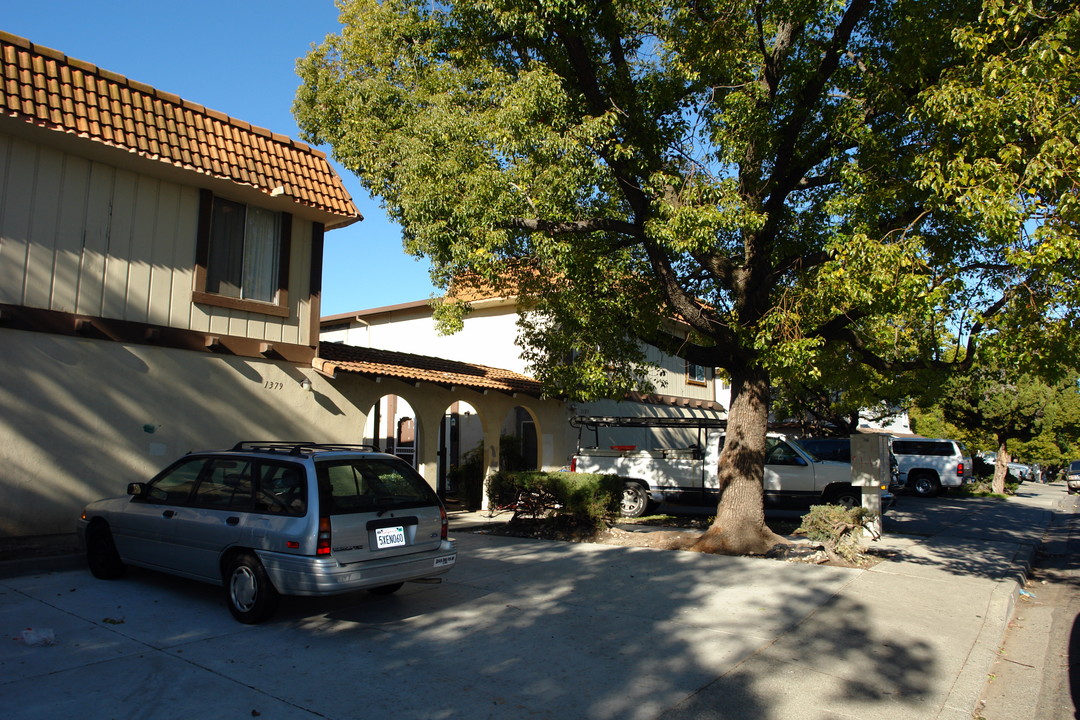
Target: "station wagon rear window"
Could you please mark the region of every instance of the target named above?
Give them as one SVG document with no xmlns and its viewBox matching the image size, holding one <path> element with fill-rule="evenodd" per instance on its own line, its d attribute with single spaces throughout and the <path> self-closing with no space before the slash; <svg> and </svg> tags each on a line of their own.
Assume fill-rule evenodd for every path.
<svg viewBox="0 0 1080 720">
<path fill-rule="evenodd" d="M 330 459 L 316 462 L 316 474 L 318 479 L 321 505 L 324 513 L 331 515 L 371 512 L 428 506 L 438 503 L 436 495 L 427 483 L 413 468 L 403 461 L 380 458 L 354 458 L 339 460 Z"/>
</svg>

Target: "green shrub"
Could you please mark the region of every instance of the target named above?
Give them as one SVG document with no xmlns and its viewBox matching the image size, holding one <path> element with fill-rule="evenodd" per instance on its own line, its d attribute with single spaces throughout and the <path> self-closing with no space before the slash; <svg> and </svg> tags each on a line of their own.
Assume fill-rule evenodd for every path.
<svg viewBox="0 0 1080 720">
<path fill-rule="evenodd" d="M 865 558 L 861 542 L 863 530 L 876 518 L 876 514 L 863 507 L 847 507 L 831 505 L 814 505 L 803 518 L 802 524 L 795 532 L 823 544 L 827 553 L 854 564 L 860 564 Z"/>
<path fill-rule="evenodd" d="M 1004 495 L 993 493 L 992 478 L 983 479 L 979 479 L 972 483 L 966 483 L 958 488 L 950 488 L 949 494 L 963 497 L 988 497 L 1005 498 L 1011 495 L 1016 495 L 1019 488 L 1019 482 L 1013 475 L 1008 474 L 1006 478 Z"/>
<path fill-rule="evenodd" d="M 525 472 L 511 472 L 501 471 L 489 477 L 488 494 L 490 503 L 495 507 L 514 507 L 516 517 L 546 518 L 553 517 L 592 527 L 606 526 L 619 509 L 623 482 L 618 476 L 577 473 L 529 471 Z"/>
<path fill-rule="evenodd" d="M 483 472 L 484 448 L 482 442 L 474 448 L 464 454 L 459 465 L 451 466 L 448 473 L 450 484 L 460 496 L 466 507 L 473 511 L 480 508 L 483 495 Z"/>
<path fill-rule="evenodd" d="M 993 476 L 995 467 L 994 463 L 985 461 L 981 456 L 975 455 L 973 459 L 973 477 L 978 479 L 989 478 Z"/>
</svg>

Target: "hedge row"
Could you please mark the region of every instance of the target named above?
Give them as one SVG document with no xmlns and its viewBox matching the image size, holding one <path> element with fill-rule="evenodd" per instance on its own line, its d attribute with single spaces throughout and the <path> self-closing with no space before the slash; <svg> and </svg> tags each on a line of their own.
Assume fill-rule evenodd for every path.
<svg viewBox="0 0 1080 720">
<path fill-rule="evenodd" d="M 516 516 L 540 518 L 555 516 L 565 517 L 575 522 L 599 527 L 609 524 L 619 511 L 624 481 L 616 475 L 606 475 L 579 473 L 527 471 L 523 472 L 497 472 L 489 478 L 488 495 L 491 506 L 513 508 Z"/>
</svg>

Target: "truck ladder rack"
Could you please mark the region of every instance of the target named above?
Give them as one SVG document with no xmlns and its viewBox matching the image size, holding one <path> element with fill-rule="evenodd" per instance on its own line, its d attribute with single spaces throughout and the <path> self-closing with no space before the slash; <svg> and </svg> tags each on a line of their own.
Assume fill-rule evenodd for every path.
<svg viewBox="0 0 1080 720">
<path fill-rule="evenodd" d="M 716 418 L 684 417 L 617 416 L 573 416 L 570 420 L 571 426 L 580 429 L 596 430 L 601 427 L 658 428 L 726 428 L 728 420 Z"/>
</svg>

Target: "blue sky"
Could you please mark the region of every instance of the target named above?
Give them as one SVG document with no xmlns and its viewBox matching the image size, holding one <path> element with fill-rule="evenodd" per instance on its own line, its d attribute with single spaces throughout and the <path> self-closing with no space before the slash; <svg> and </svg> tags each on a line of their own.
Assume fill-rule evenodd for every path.
<svg viewBox="0 0 1080 720">
<path fill-rule="evenodd" d="M 0 17 L 0 29 L 259 126 L 299 139 L 299 132 L 290 110 L 298 82 L 294 63 L 312 46 L 340 28 L 333 0 L 189 0 L 161 3 L 150 0 L 96 0 L 89 2 L 46 0 L 7 2 Z M 322 310 L 324 316 L 425 299 L 435 292 L 428 279 L 428 262 L 410 257 L 402 251 L 400 228 L 388 221 L 377 200 L 370 198 L 355 177 L 336 166 L 365 220 L 346 228 L 327 233 Z"/>
</svg>

